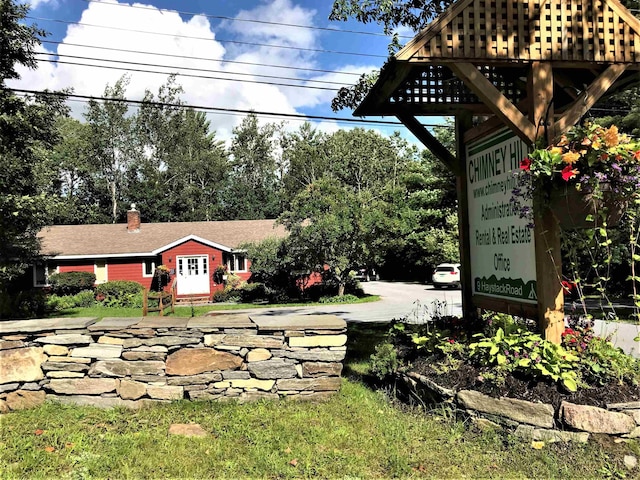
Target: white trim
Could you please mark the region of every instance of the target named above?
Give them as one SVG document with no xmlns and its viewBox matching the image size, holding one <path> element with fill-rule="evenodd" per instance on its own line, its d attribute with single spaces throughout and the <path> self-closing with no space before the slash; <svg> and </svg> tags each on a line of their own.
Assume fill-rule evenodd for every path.
<svg viewBox="0 0 640 480">
<path fill-rule="evenodd" d="M 57 266 L 53 269 L 49 270 L 49 266 L 46 262 L 42 265 L 45 270 L 45 283 L 41 284 L 37 283 L 37 279 L 36 270 L 37 266 L 36 264 L 32 265 L 32 283 L 34 287 L 46 287 L 50 285 L 48 280 L 50 275 L 55 273 L 59 273 L 59 266 Z"/>
<path fill-rule="evenodd" d="M 151 261 L 151 273 L 146 275 L 145 270 L 145 262 L 148 260 L 143 258 L 141 263 L 142 269 L 142 277 L 145 278 L 152 278 L 154 275 L 154 271 L 156 267 L 156 265 L 154 259 L 150 259 Z"/>
<path fill-rule="evenodd" d="M 181 238 L 164 246 L 152 251 L 153 254 L 157 255 L 169 249 L 186 242 L 190 240 L 194 240 L 196 241 L 217 249 L 228 252 L 232 252 L 232 248 L 210 241 L 198 236 L 192 234 Z"/>
<path fill-rule="evenodd" d="M 247 273 L 248 271 L 247 266 L 248 260 L 246 255 L 242 253 L 233 253 L 227 265 L 227 268 L 230 273 Z M 240 270 L 236 270 L 237 264 L 237 257 L 241 255 L 244 259 L 244 269 Z"/>
</svg>

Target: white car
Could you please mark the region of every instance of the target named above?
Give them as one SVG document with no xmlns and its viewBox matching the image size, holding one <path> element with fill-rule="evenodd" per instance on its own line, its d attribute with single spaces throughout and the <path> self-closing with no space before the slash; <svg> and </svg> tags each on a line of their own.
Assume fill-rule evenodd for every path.
<svg viewBox="0 0 640 480">
<path fill-rule="evenodd" d="M 446 286 L 447 287 L 460 288 L 461 284 L 460 268 L 461 264 L 444 263 L 437 266 L 434 271 L 432 277 L 432 281 L 434 288 L 438 289 Z"/>
</svg>

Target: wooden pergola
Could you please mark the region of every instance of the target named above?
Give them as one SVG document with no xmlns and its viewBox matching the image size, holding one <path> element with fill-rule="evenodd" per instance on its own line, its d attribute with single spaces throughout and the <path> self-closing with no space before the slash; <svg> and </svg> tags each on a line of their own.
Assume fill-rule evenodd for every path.
<svg viewBox="0 0 640 480">
<path fill-rule="evenodd" d="M 640 21 L 616 0 L 459 0 L 413 39 L 384 66 L 375 85 L 355 111 L 356 116 L 396 116 L 414 135 L 457 175 L 462 264 L 469 264 L 469 240 L 464 145 L 504 124 L 530 146 L 542 136 L 548 141 L 577 123 L 597 101 L 631 86 L 640 84 Z M 537 308 L 523 304 L 503 303 L 471 295 L 471 271 L 464 269 L 463 308 L 466 314 L 473 314 L 480 307 L 537 318 L 547 338 L 558 341 L 564 325 L 564 299 L 560 283 L 561 269 L 559 228 L 552 216 L 540 208 L 536 213 L 535 231 L 538 301 Z M 454 116 L 456 120 L 457 155 L 452 154 L 422 125 L 418 117 L 436 115 Z"/>
</svg>

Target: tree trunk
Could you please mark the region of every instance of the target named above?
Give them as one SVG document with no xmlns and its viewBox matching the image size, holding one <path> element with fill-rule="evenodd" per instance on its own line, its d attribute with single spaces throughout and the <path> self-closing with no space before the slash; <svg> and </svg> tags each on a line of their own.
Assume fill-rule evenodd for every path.
<svg viewBox="0 0 640 480">
<path fill-rule="evenodd" d="M 345 288 L 345 283 L 341 282 L 339 285 L 338 292 L 338 296 L 340 297 L 344 296 Z"/>
</svg>

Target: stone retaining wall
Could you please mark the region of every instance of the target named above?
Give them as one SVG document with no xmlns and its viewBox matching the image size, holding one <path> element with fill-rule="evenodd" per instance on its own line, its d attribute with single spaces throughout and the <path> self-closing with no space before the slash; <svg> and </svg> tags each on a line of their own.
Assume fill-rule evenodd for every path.
<svg viewBox="0 0 640 480">
<path fill-rule="evenodd" d="M 400 380 L 416 396 L 431 404 L 445 402 L 464 412 L 480 427 L 507 428 L 519 437 L 538 441 L 571 441 L 586 442 L 592 433 L 606 434 L 628 438 L 640 438 L 640 402 L 618 403 L 607 405 L 607 409 L 564 402 L 557 412 L 552 405 L 503 397 L 499 398 L 488 396 L 476 391 L 466 390 L 456 391 L 439 386 L 429 379 L 414 372 L 400 374 Z"/>
<path fill-rule="evenodd" d="M 288 397 L 299 399 L 325 399 L 339 389 L 347 339 L 345 321 L 332 315 L 272 316 L 237 314 L 221 314 L 194 318 L 156 317 L 126 318 L 64 318 L 0 322 L 0 412 L 32 407 L 49 399 L 61 402 L 109 407 L 116 406 L 138 407 L 149 402 L 181 399 L 248 400 Z"/>
</svg>

